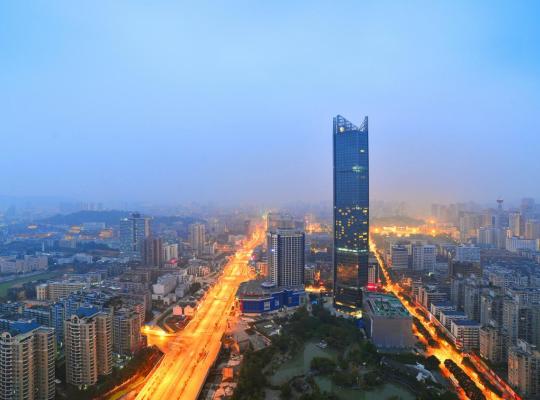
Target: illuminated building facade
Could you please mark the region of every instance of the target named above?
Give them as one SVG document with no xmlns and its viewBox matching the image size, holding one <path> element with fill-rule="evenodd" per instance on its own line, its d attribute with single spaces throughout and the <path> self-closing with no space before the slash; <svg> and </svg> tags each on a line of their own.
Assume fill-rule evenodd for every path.
<svg viewBox="0 0 540 400">
<path fill-rule="evenodd" d="M 133 213 L 129 218 L 125 218 L 120 221 L 120 250 L 125 254 L 136 258 L 140 257 L 142 241 L 150 236 L 150 218 L 142 216 L 138 213 Z"/>
<path fill-rule="evenodd" d="M 268 266 L 270 282 L 279 287 L 289 287 L 303 285 L 304 281 L 305 255 L 305 236 L 303 232 L 297 231 L 290 229 L 278 229 L 274 231 L 267 232 Z"/>
<path fill-rule="evenodd" d="M 369 169 L 368 146 L 368 120 L 366 116 L 364 122 L 358 127 L 339 115 L 333 120 L 333 135 L 334 211 L 334 305 L 344 310 L 354 312 L 362 308 L 362 288 L 368 284 L 368 265 L 369 245 L 368 241 L 369 227 Z"/>
</svg>

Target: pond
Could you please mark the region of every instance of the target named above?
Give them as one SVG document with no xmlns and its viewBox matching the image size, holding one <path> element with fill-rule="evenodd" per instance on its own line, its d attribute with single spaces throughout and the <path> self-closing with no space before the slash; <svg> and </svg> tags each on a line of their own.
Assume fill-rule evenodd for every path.
<svg viewBox="0 0 540 400">
<path fill-rule="evenodd" d="M 311 360 L 315 357 L 327 357 L 336 361 L 338 352 L 330 348 L 322 349 L 317 346 L 317 342 L 310 341 L 305 344 L 303 351 L 300 351 L 296 356 L 282 364 L 270 379 L 271 384 L 276 385 L 280 385 L 294 377 L 309 372 Z M 390 383 L 385 384 L 372 391 L 365 391 L 343 388 L 334 385 L 328 377 L 318 376 L 315 379 L 321 390 L 334 393 L 342 400 L 384 400 L 392 396 L 397 396 L 402 400 L 414 400 L 415 397 L 407 390 L 401 386 Z"/>
</svg>

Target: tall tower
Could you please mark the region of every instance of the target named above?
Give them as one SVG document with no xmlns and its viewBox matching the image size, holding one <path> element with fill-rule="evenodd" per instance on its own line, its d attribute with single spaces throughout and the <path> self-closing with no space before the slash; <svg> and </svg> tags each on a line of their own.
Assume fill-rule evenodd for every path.
<svg viewBox="0 0 540 400">
<path fill-rule="evenodd" d="M 158 237 L 154 237 L 150 236 L 150 237 L 144 239 L 141 245 L 141 258 L 144 265 L 151 267 L 161 267 L 163 263 L 163 259 L 162 248 L 163 246 L 162 239 Z"/>
<path fill-rule="evenodd" d="M 334 264 L 334 306 L 352 312 L 358 311 L 362 305 L 362 287 L 366 286 L 368 282 L 369 230 L 369 181 L 368 120 L 366 116 L 361 126 L 356 126 L 338 114 L 333 121 L 333 182 L 334 248 L 333 260 Z"/>
<path fill-rule="evenodd" d="M 125 218 L 120 221 L 120 249 L 122 252 L 135 257 L 140 257 L 142 241 L 150 236 L 150 218 L 134 212 L 129 218 Z"/>
<path fill-rule="evenodd" d="M 206 239 L 205 234 L 205 225 L 200 223 L 196 223 L 189 226 L 189 240 L 190 244 L 196 255 L 196 256 L 200 256 L 204 252 L 204 248 Z"/>
<path fill-rule="evenodd" d="M 304 284 L 305 250 L 305 237 L 304 233 L 290 229 L 278 229 L 267 233 L 268 265 L 269 275 L 271 282 L 277 286 L 283 286 L 288 287 L 300 285 Z"/>
</svg>

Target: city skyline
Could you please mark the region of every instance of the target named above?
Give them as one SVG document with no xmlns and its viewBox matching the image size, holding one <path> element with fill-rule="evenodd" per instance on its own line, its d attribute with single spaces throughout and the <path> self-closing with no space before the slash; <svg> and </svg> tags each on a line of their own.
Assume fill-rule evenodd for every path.
<svg viewBox="0 0 540 400">
<path fill-rule="evenodd" d="M 4 152 L 0 167 L 15 172 L 4 176 L 2 194 L 14 196 L 62 196 L 79 200 L 160 202 L 219 201 L 224 204 L 266 201 L 279 204 L 285 201 L 331 201 L 331 154 L 328 133 L 331 117 L 339 112 L 354 120 L 370 114 L 372 137 L 372 198 L 426 202 L 467 199 L 482 201 L 521 194 L 540 198 L 538 190 L 528 185 L 536 179 L 536 150 L 540 145 L 536 116 L 539 100 L 536 4 L 475 3 L 423 4 L 344 3 L 338 7 L 321 3 L 256 5 L 200 5 L 191 8 L 160 2 L 147 6 L 135 3 L 91 5 L 81 8 L 68 2 L 27 4 L 10 2 L 0 5 L 2 67 L 2 141 Z"/>
</svg>

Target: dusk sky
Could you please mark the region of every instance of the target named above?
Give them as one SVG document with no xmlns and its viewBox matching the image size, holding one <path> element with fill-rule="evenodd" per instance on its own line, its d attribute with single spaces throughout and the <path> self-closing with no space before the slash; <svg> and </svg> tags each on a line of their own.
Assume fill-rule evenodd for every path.
<svg viewBox="0 0 540 400">
<path fill-rule="evenodd" d="M 540 195 L 540 2 L 505 2 L 435 1 L 417 2 L 353 1 L 328 2 L 286 1 L 246 2 L 108 1 L 10 1 L 0 2 L 0 194 L 14 196 L 57 196 L 96 201 L 149 201 L 160 203 L 215 200 L 227 203 L 251 201 L 279 202 L 331 200 L 332 187 L 332 117 L 338 113 L 359 124 L 366 114 L 370 120 L 371 199 L 432 201 L 479 200 Z"/>
</svg>

